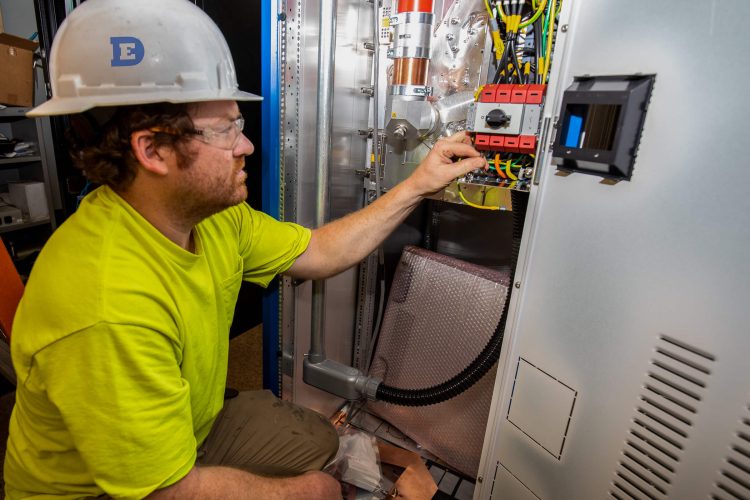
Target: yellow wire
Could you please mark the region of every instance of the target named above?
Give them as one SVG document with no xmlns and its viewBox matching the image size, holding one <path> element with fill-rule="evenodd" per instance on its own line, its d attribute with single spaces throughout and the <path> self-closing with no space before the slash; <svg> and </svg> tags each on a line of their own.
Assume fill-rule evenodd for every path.
<svg viewBox="0 0 750 500">
<path fill-rule="evenodd" d="M 502 20 L 507 26 L 507 17 L 504 12 L 501 5 L 500 0 L 495 0 L 496 7 L 498 11 L 500 14 Z"/>
<path fill-rule="evenodd" d="M 473 203 L 466 199 L 461 190 L 458 181 L 456 184 L 458 194 L 463 202 L 467 205 L 475 208 L 487 210 L 499 210 L 499 207 L 495 207 L 480 205 Z"/>
<path fill-rule="evenodd" d="M 489 4 L 488 0 L 484 0 L 485 6 L 487 10 L 491 17 L 493 15 L 492 12 L 492 10 Z"/>
<path fill-rule="evenodd" d="M 541 15 L 546 5 L 547 0 L 542 0 L 539 7 L 536 11 L 533 16 L 526 21 L 520 24 L 519 28 L 524 28 L 534 23 Z"/>
<path fill-rule="evenodd" d="M 542 0 L 534 15 L 526 21 L 522 23 L 520 22 L 521 20 L 520 16 L 511 16 L 514 17 L 518 17 L 518 26 L 516 26 L 516 30 L 527 27 L 537 20 L 542 14 L 547 3 L 547 0 Z M 506 24 L 506 26 L 510 24 L 508 20 L 506 15 L 503 10 L 499 0 L 497 0 L 496 3 L 497 9 L 501 16 L 502 21 Z M 509 31 L 516 31 L 507 27 L 506 29 Z"/>
<path fill-rule="evenodd" d="M 504 53 L 504 44 L 502 39 L 498 30 L 491 30 L 491 35 L 495 49 L 495 56 L 498 61 L 502 56 L 503 51 Z M 485 6 L 491 20 L 496 27 L 496 21 L 488 0 L 484 0 Z"/>
<path fill-rule="evenodd" d="M 544 70 L 542 73 L 542 83 L 546 83 L 551 61 L 552 40 L 554 35 L 555 15 L 557 0 L 552 0 L 550 11 L 550 15 L 548 35 L 546 51 L 546 57 L 544 63 Z"/>
<path fill-rule="evenodd" d="M 514 175 L 511 171 L 511 161 L 509 160 L 508 159 L 506 163 L 505 161 L 506 168 L 505 172 L 511 180 L 518 180 L 517 176 Z"/>
</svg>

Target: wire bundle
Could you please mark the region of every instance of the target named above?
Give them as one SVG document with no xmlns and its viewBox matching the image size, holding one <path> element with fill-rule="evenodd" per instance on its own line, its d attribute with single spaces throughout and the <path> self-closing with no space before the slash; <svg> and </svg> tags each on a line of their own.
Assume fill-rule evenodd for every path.
<svg viewBox="0 0 750 500">
<path fill-rule="evenodd" d="M 497 65 L 493 83 L 547 83 L 549 72 L 549 56 L 554 36 L 555 19 L 559 13 L 561 0 L 542 0 L 537 4 L 536 0 L 531 0 L 531 5 L 527 5 L 527 0 L 485 0 L 485 6 L 489 14 L 490 28 Z M 533 42 L 529 43 L 529 34 Z"/>
</svg>

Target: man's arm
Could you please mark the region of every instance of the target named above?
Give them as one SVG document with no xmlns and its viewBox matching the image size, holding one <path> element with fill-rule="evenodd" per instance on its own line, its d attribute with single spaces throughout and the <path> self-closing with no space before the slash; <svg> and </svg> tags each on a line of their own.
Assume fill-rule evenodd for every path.
<svg viewBox="0 0 750 500">
<path fill-rule="evenodd" d="M 439 140 L 412 175 L 367 207 L 314 230 L 307 249 L 284 274 L 297 278 L 318 279 L 329 277 L 339 273 L 360 262 L 376 248 L 414 209 L 424 197 L 438 192 L 455 179 L 477 168 L 487 168 L 487 161 L 471 146 L 469 137 L 463 132 L 449 138 Z M 456 157 L 466 158 L 454 163 Z"/>
<path fill-rule="evenodd" d="M 295 500 L 303 498 L 326 500 L 342 500 L 340 484 L 331 476 L 322 472 L 309 472 L 299 476 L 283 478 L 271 478 L 259 476 L 241 470 L 225 467 L 194 467 L 186 476 L 176 483 L 166 488 L 155 491 L 146 498 L 150 500 L 182 500 L 215 499 L 230 500 L 253 499 L 276 500 Z"/>
</svg>

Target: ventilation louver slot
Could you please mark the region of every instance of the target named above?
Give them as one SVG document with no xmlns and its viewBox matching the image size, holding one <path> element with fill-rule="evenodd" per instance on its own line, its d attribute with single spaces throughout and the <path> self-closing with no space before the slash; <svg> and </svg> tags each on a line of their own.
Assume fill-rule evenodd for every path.
<svg viewBox="0 0 750 500">
<path fill-rule="evenodd" d="M 660 336 L 654 356 L 651 360 L 620 459 L 609 492 L 610 498 L 621 499 L 660 499 L 668 497 L 669 489 L 683 450 L 690 436 L 689 432 L 705 391 L 715 357 L 699 349 L 667 336 Z"/>
<path fill-rule="evenodd" d="M 715 500 L 722 500 L 733 499 L 750 500 L 750 405 L 746 410 L 746 416 L 741 419 L 741 428 L 735 433 L 735 438 L 730 447 L 730 453 L 726 458 L 721 469 L 711 498 Z"/>
</svg>

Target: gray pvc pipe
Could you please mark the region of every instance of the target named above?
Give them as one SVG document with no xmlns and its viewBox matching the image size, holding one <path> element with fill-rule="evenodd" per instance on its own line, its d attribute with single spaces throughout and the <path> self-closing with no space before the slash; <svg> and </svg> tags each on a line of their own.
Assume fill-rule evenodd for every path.
<svg viewBox="0 0 750 500">
<path fill-rule="evenodd" d="M 321 227 L 326 223 L 328 214 L 329 182 L 329 169 L 331 153 L 334 67 L 337 0 L 326 0 L 319 3 L 320 7 L 318 58 L 318 86 L 316 132 L 316 192 L 315 227 Z M 308 360 L 314 364 L 325 360 L 325 338 L 324 333 L 325 311 L 325 280 L 315 280 L 313 283 L 312 298 L 311 344 Z"/>
</svg>

